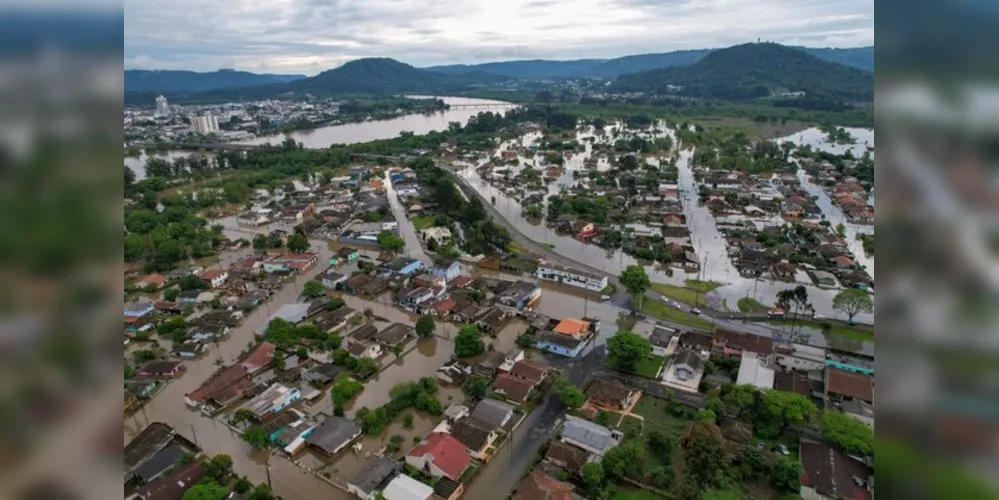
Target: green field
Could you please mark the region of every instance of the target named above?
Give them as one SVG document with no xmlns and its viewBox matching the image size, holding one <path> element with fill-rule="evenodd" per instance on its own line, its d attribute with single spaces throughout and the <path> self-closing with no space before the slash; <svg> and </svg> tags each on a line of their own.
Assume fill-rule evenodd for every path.
<svg viewBox="0 0 999 500">
<path fill-rule="evenodd" d="M 740 312 L 747 313 L 766 311 L 770 308 L 761 302 L 753 298 L 746 297 L 738 300 L 737 305 Z"/>
<path fill-rule="evenodd" d="M 421 216 L 413 217 L 410 219 L 416 230 L 419 231 L 426 228 L 431 226 L 434 220 L 434 216 L 430 215 L 431 216 Z"/>
<path fill-rule="evenodd" d="M 842 336 L 842 337 L 865 342 L 873 342 L 875 336 L 873 332 L 867 332 L 856 329 L 837 323 L 831 323 L 830 334 Z M 796 326 L 803 326 L 820 330 L 824 330 L 822 322 L 811 320 L 799 320 L 794 323 Z M 774 319 L 767 322 L 774 325 L 791 325 L 793 320 L 787 319 Z"/>
<path fill-rule="evenodd" d="M 641 312 L 655 318 L 672 322 L 694 328 L 710 330 L 715 326 L 712 323 L 701 317 L 675 308 L 657 300 L 645 298 L 640 309 Z"/>
<path fill-rule="evenodd" d="M 726 285 L 724 282 L 712 281 L 705 281 L 693 279 L 684 281 L 686 287 L 703 293 L 709 292 Z"/>
<path fill-rule="evenodd" d="M 667 406 L 668 402 L 659 398 L 648 396 L 643 396 L 633 408 L 632 413 L 644 417 L 644 430 L 657 429 L 678 438 L 689 421 L 675 416 L 670 413 Z"/>
<path fill-rule="evenodd" d="M 665 361 L 665 357 L 651 355 L 647 358 L 639 362 L 632 373 L 648 378 L 653 379 L 658 375 L 660 369 L 663 365 Z M 619 370 L 621 369 L 617 367 L 609 361 L 608 361 L 607 365 L 613 369 Z M 628 370 L 620 370 L 622 371 L 628 371 Z"/>
</svg>

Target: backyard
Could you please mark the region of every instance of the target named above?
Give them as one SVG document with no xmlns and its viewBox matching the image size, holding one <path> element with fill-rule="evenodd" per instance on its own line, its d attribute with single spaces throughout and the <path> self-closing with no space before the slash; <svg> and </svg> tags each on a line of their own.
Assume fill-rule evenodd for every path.
<svg viewBox="0 0 999 500">
<path fill-rule="evenodd" d="M 665 362 L 665 358 L 660 356 L 651 355 L 643 360 L 642 360 L 637 363 L 634 370 L 624 370 L 616 366 L 609 358 L 606 364 L 611 368 L 617 370 L 633 373 L 648 378 L 653 379 L 657 378 L 661 369 Z"/>
</svg>

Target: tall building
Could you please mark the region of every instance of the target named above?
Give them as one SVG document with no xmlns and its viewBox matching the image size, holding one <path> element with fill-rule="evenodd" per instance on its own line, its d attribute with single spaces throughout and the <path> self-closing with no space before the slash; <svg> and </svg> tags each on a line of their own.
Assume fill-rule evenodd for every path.
<svg viewBox="0 0 999 500">
<path fill-rule="evenodd" d="M 156 105 L 156 116 L 167 116 L 169 113 L 169 108 L 167 100 L 168 99 L 161 95 L 155 99 Z"/>
<path fill-rule="evenodd" d="M 195 131 L 202 134 L 214 133 L 219 131 L 218 121 L 216 116 L 211 113 L 204 113 L 206 114 L 199 115 L 192 118 L 192 125 Z"/>
</svg>

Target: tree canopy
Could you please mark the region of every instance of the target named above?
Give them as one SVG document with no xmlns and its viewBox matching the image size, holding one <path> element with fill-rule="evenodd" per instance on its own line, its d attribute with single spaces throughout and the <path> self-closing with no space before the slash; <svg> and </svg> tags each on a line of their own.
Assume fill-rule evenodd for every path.
<svg viewBox="0 0 999 500">
<path fill-rule="evenodd" d="M 585 403 L 587 399 L 584 392 L 570 382 L 565 377 L 561 377 L 556 380 L 555 385 L 556 392 L 562 402 L 571 410 L 575 410 L 581 408 Z"/>
<path fill-rule="evenodd" d="M 848 322 L 852 324 L 855 316 L 860 313 L 869 313 L 873 312 L 873 298 L 865 291 L 853 288 L 847 288 L 838 293 L 832 300 L 832 306 L 834 310 L 840 311 L 847 315 Z"/>
<path fill-rule="evenodd" d="M 631 331 L 620 331 L 607 341 L 607 349 L 609 361 L 617 368 L 628 371 L 634 371 L 639 362 L 648 358 L 652 351 L 652 347 L 649 341 L 643 337 Z"/>
<path fill-rule="evenodd" d="M 467 357 L 476 355 L 481 353 L 485 350 L 485 346 L 478 329 L 475 325 L 465 325 L 459 329 L 458 333 L 455 338 L 455 355 L 459 357 Z"/>
<path fill-rule="evenodd" d="M 620 277 L 621 282 L 633 299 L 637 297 L 639 301 L 639 307 L 641 307 L 645 292 L 651 287 L 651 281 L 642 266 L 634 265 L 630 265 L 625 268 Z"/>
<path fill-rule="evenodd" d="M 843 413 L 835 411 L 827 411 L 822 414 L 822 435 L 825 440 L 844 451 L 848 453 L 873 454 L 874 449 L 874 433 L 872 428 L 861 422 Z"/>
</svg>

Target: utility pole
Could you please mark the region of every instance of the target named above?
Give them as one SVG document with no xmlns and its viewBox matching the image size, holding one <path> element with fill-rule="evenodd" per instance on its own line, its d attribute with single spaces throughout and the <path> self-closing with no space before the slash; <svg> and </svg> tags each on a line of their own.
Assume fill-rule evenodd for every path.
<svg viewBox="0 0 999 500">
<path fill-rule="evenodd" d="M 268 453 L 268 457 L 266 462 L 265 463 L 265 470 L 267 481 L 268 489 L 270 489 L 273 496 L 273 489 L 271 481 L 270 472 L 270 468 L 271 468 L 269 464 L 270 453 Z"/>
<path fill-rule="evenodd" d="M 197 439 L 195 428 L 193 424 L 190 425 L 190 426 L 192 433 L 192 437 L 195 444 L 197 446 L 200 448 L 200 446 Z"/>
</svg>

